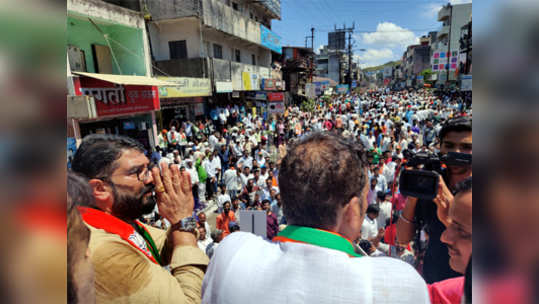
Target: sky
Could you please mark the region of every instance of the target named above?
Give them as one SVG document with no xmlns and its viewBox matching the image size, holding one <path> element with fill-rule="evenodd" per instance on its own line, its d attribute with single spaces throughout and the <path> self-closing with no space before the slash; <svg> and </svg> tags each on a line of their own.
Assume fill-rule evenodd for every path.
<svg viewBox="0 0 539 304">
<path fill-rule="evenodd" d="M 392 60 L 400 60 L 407 46 L 418 43 L 420 37 L 431 31 L 440 30 L 442 23 L 436 20 L 439 9 L 449 1 L 445 0 L 331 0 L 281 0 L 281 20 L 272 20 L 272 30 L 281 36 L 282 46 L 305 46 L 305 37 L 311 35 L 311 27 L 315 27 L 314 38 L 314 47 L 316 51 L 327 44 L 328 32 L 333 31 L 335 26 L 339 28 L 350 27 L 355 23 L 355 29 L 352 37 L 353 41 L 354 59 L 362 68 L 379 65 Z M 451 0 L 451 4 L 471 3 L 471 0 Z M 309 37 L 308 48 L 312 45 Z M 482 2 L 481 6 L 486 5 L 484 1 L 475 1 Z M 476 10 L 475 2 L 472 10 Z M 474 13 L 474 24 L 476 18 Z"/>
</svg>

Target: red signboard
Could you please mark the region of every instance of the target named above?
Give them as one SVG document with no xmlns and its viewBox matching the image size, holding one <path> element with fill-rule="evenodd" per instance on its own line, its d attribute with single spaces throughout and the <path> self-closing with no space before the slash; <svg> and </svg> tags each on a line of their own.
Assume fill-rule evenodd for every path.
<svg viewBox="0 0 539 304">
<path fill-rule="evenodd" d="M 270 101 L 283 101 L 284 99 L 284 93 L 282 92 L 270 92 L 272 93 L 267 93 L 267 100 Z"/>
<path fill-rule="evenodd" d="M 94 97 L 98 117 L 111 116 L 151 111 L 160 109 L 158 89 L 156 86 L 126 85 L 120 85 L 105 81 L 88 77 L 80 77 L 79 81 L 75 81 L 75 91 L 76 95 L 89 95 Z"/>
</svg>

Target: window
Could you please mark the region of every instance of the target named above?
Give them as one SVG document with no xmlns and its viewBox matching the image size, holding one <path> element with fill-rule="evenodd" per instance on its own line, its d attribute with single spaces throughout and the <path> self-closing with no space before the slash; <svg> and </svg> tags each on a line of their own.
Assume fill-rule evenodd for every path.
<svg viewBox="0 0 539 304">
<path fill-rule="evenodd" d="M 256 65 L 256 58 L 255 54 L 253 54 L 251 55 L 252 65 Z"/>
<path fill-rule="evenodd" d="M 237 62 L 241 62 L 241 55 L 240 50 L 237 50 L 236 48 L 235 53 L 235 61 Z"/>
<path fill-rule="evenodd" d="M 222 46 L 217 44 L 213 44 L 213 57 L 216 58 L 221 59 L 223 58 L 222 51 Z"/>
<path fill-rule="evenodd" d="M 229 0 L 225 0 L 226 5 L 230 7 L 231 5 L 231 1 Z"/>
<path fill-rule="evenodd" d="M 170 59 L 182 59 L 187 58 L 187 53 L 186 40 L 182 40 L 180 41 L 169 41 Z"/>
<path fill-rule="evenodd" d="M 108 46 L 100 45 L 96 44 L 92 44 L 92 50 L 94 61 L 94 68 L 96 73 L 113 74 L 112 57 L 111 52 Z"/>
<path fill-rule="evenodd" d="M 232 2 L 232 6 L 234 10 L 239 11 L 239 7 L 238 3 Z"/>
</svg>

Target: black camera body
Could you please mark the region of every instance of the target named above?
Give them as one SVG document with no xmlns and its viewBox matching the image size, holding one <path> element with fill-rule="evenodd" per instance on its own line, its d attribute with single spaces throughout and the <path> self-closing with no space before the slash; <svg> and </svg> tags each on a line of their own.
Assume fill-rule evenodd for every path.
<svg viewBox="0 0 539 304">
<path fill-rule="evenodd" d="M 439 177 L 442 173 L 442 164 L 450 166 L 471 166 L 472 160 L 472 155 L 464 153 L 450 152 L 440 157 L 434 154 L 426 152 L 414 153 L 406 149 L 403 153 L 407 161 L 406 166 L 414 167 L 424 166 L 420 169 L 408 169 L 402 171 L 399 179 L 400 191 L 403 195 L 415 197 L 419 199 L 430 200 L 434 199 L 437 194 Z"/>
</svg>

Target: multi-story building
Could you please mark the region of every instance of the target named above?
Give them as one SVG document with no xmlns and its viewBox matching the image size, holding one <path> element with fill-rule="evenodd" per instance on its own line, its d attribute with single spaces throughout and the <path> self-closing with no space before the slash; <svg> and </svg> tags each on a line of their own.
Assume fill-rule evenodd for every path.
<svg viewBox="0 0 539 304">
<path fill-rule="evenodd" d="M 276 73 L 272 69 L 272 62 L 282 53 L 280 38 L 277 34 L 271 31 L 271 19 L 281 19 L 280 0 L 247 1 L 247 0 L 152 0 L 144 3 L 150 18 L 149 30 L 155 66 L 154 74 L 175 77 L 187 77 L 210 78 L 214 94 L 208 100 L 210 105 L 229 102 L 233 99 L 245 101 L 247 91 L 271 90 L 276 89 Z M 190 104 L 198 101 L 178 99 L 173 103 Z"/>
<path fill-rule="evenodd" d="M 283 52 L 281 60 L 283 75 L 283 79 L 286 85 L 286 91 L 287 91 L 294 95 L 305 95 L 305 84 L 311 81 L 311 76 L 314 74 L 313 59 L 314 54 L 310 48 L 286 46 L 283 48 Z"/>
<path fill-rule="evenodd" d="M 326 77 L 331 79 L 337 83 L 345 83 L 345 76 L 348 70 L 348 64 L 347 55 L 342 51 L 329 49 L 326 44 L 320 51 L 315 60 L 317 65 L 316 67 L 317 75 L 321 77 Z"/>
<path fill-rule="evenodd" d="M 406 51 L 404 52 L 402 64 L 404 77 L 407 81 L 407 85 L 410 86 L 415 85 L 417 77 L 424 70 L 430 67 L 430 52 L 429 39 L 426 35 L 420 38 L 420 44 L 408 46 Z"/>
<path fill-rule="evenodd" d="M 158 87 L 167 83 L 151 78 L 151 64 L 149 43 L 144 20 L 136 1 L 68 0 L 67 5 L 67 54 L 68 96 L 67 100 L 68 116 L 68 138 L 78 142 L 86 135 L 94 133 L 110 133 L 127 135 L 138 140 L 149 149 L 155 145 L 156 127 L 156 113 L 160 110 Z"/>
<path fill-rule="evenodd" d="M 438 21 L 442 22 L 442 27 L 437 33 L 436 38 L 436 42 L 433 46 L 433 56 L 432 60 L 433 64 L 437 59 L 438 64 L 438 68 L 434 68 L 435 64 L 433 66 L 433 72 L 437 74 L 437 85 L 446 85 L 450 83 L 455 83 L 458 79 L 458 65 L 461 33 L 461 29 L 465 24 L 469 22 L 472 12 L 472 3 L 468 4 L 456 4 L 454 5 L 448 4 L 440 9 L 438 13 Z"/>
<path fill-rule="evenodd" d="M 471 74 L 472 66 L 472 22 L 471 20 L 461 28 L 460 51 L 461 56 L 460 57 L 461 59 L 459 63 L 459 70 L 460 74 Z"/>
</svg>

